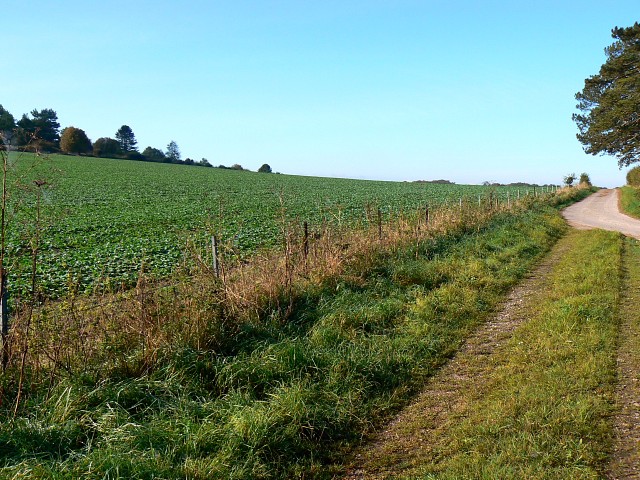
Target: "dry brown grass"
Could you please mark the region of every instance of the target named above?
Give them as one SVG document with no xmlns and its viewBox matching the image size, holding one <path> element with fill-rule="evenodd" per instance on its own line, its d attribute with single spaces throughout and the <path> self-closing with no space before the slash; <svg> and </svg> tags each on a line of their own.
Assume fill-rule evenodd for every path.
<svg viewBox="0 0 640 480">
<path fill-rule="evenodd" d="M 142 272 L 136 288 L 120 292 L 105 292 L 90 297 L 73 295 L 61 301 L 49 302 L 34 309 L 24 308 L 14 314 L 9 340 L 9 363 L 4 377 L 5 387 L 8 391 L 24 360 L 29 382 L 42 382 L 45 378 L 52 386 L 57 375 L 76 375 L 86 370 L 111 366 L 129 374 L 153 369 L 159 355 L 170 353 L 173 345 L 187 345 L 199 350 L 203 348 L 220 349 L 246 324 L 263 321 L 268 312 L 278 311 L 278 321 L 286 322 L 297 299 L 306 291 L 337 283 L 342 276 L 355 283 L 377 257 L 445 235 L 453 235 L 464 230 L 479 229 L 498 213 L 527 207 L 531 198 L 509 204 L 479 206 L 475 202 L 432 211 L 426 224 L 425 212 L 397 215 L 380 226 L 373 217 L 367 226 L 356 229 L 338 229 L 325 226 L 310 233 L 305 256 L 302 229 L 296 225 L 282 224 L 282 248 L 258 253 L 247 263 L 221 260 L 222 266 L 220 277 L 196 254 L 191 255 L 192 261 L 177 271 L 172 279 L 162 282 L 150 282 Z"/>
</svg>

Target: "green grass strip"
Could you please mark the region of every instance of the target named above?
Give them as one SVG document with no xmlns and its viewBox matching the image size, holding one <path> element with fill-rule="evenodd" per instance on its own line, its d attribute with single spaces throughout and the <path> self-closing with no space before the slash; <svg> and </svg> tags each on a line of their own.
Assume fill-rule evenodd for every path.
<svg viewBox="0 0 640 480">
<path fill-rule="evenodd" d="M 622 291 L 620 306 L 620 324 L 618 358 L 618 384 L 616 390 L 617 413 L 613 421 L 615 434 L 614 445 L 609 467 L 608 478 L 632 478 L 637 472 L 637 467 L 640 463 L 640 428 L 637 423 L 638 400 L 640 396 L 640 311 L 637 306 L 640 298 L 640 241 L 627 237 L 624 261 L 625 280 Z"/>
<path fill-rule="evenodd" d="M 114 372 L 99 382 L 84 378 L 71 378 L 58 384 L 46 401 L 34 395 L 28 412 L 14 423 L 0 424 L 0 450 L 3 460 L 2 478 L 186 478 L 207 479 L 332 478 L 327 466 L 339 462 L 344 451 L 360 441 L 362 435 L 375 429 L 406 403 L 425 381 L 454 353 L 467 335 L 491 314 L 505 294 L 557 240 L 567 228 L 555 209 L 542 206 L 514 215 L 500 215 L 487 227 L 379 256 L 367 270 L 354 272 L 343 280 L 308 292 L 286 323 L 276 315 L 242 328 L 224 351 L 198 351 L 178 345 L 159 360 L 155 370 L 139 375 Z"/>
<path fill-rule="evenodd" d="M 570 250 L 553 271 L 546 289 L 532 302 L 530 320 L 519 328 L 511 339 L 496 355 L 496 365 L 487 395 L 472 402 L 466 415 L 440 439 L 440 460 L 423 466 L 412 478 L 439 479 L 471 478 L 476 479 L 587 479 L 600 478 L 610 449 L 611 429 L 608 419 L 612 411 L 612 401 L 616 372 L 617 313 L 618 293 L 620 288 L 623 239 L 617 234 L 600 231 L 573 232 L 561 241 L 570 243 Z"/>
<path fill-rule="evenodd" d="M 629 186 L 625 186 L 621 188 L 620 200 L 620 204 L 622 211 L 628 215 L 636 218 L 640 218 L 640 189 L 636 187 Z"/>
</svg>

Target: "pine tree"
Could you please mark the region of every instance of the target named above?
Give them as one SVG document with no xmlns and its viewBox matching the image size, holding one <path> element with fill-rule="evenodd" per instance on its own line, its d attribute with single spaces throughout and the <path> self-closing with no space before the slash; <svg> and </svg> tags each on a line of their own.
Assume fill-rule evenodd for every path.
<svg viewBox="0 0 640 480">
<path fill-rule="evenodd" d="M 118 130 L 115 135 L 117 141 L 119 142 L 121 151 L 125 154 L 129 152 L 137 152 L 137 141 L 133 132 L 131 128 L 127 125 L 122 125 Z"/>
<path fill-rule="evenodd" d="M 175 141 L 171 141 L 168 145 L 167 148 L 166 157 L 170 162 L 175 163 L 180 161 L 181 159 L 181 155 L 177 144 Z"/>
<path fill-rule="evenodd" d="M 584 89 L 576 94 L 577 107 L 582 113 L 573 115 L 573 119 L 577 124 L 579 131 L 577 138 L 583 145 L 585 152 L 591 154 L 607 154 L 617 156 L 619 168 L 640 161 L 640 25 L 636 22 L 631 28 L 614 28 L 611 35 L 616 41 L 605 49 L 607 59 L 600 69 L 599 73 L 586 79 Z"/>
</svg>

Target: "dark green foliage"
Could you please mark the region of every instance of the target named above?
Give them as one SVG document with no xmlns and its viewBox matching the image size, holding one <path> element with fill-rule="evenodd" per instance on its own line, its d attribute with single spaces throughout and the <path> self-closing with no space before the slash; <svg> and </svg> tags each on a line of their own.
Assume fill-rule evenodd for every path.
<svg viewBox="0 0 640 480">
<path fill-rule="evenodd" d="M 125 158 L 129 160 L 143 161 L 145 159 L 144 155 L 140 153 L 137 151 L 130 151 L 126 153 Z"/>
<path fill-rule="evenodd" d="M 571 187 L 575 181 L 577 177 L 576 177 L 575 173 L 570 173 L 572 174 L 566 175 L 563 179 L 563 181 L 565 185 Z"/>
<path fill-rule="evenodd" d="M 77 153 L 82 154 L 92 152 L 92 145 L 84 130 L 71 126 L 64 129 L 62 132 L 60 140 L 60 147 L 63 152 L 68 153 Z"/>
<path fill-rule="evenodd" d="M 119 143 L 121 151 L 126 154 L 127 152 L 137 151 L 137 141 L 133 132 L 131 128 L 127 125 L 122 125 L 118 130 L 115 135 L 116 139 Z"/>
<path fill-rule="evenodd" d="M 163 162 L 166 158 L 164 153 L 159 149 L 148 146 L 142 153 L 142 154 L 146 160 L 154 162 Z"/>
<path fill-rule="evenodd" d="M 175 141 L 171 141 L 167 147 L 166 157 L 166 161 L 173 163 L 177 163 L 181 161 L 181 156 L 178 145 Z"/>
<path fill-rule="evenodd" d="M 14 136 L 13 143 L 19 146 L 26 147 L 36 150 L 54 151 L 57 150 L 60 138 L 59 133 L 60 124 L 58 122 L 57 113 L 51 109 L 43 109 L 39 111 L 35 108 L 28 117 L 25 113 L 17 123 L 17 128 Z"/>
<path fill-rule="evenodd" d="M 577 107 L 582 113 L 572 115 L 579 129 L 577 137 L 584 147 L 585 152 L 592 154 L 607 154 L 616 156 L 620 167 L 629 165 L 640 160 L 640 25 L 636 22 L 632 27 L 624 28 L 617 27 L 612 30 L 613 44 L 606 49 L 607 60 L 600 69 L 599 73 L 586 79 L 584 89 L 576 94 Z"/>
<path fill-rule="evenodd" d="M 0 106 L 0 133 L 13 130 L 15 127 L 15 120 L 12 114 L 5 109 L 1 104 Z"/>
<path fill-rule="evenodd" d="M 40 248 L 40 287 L 47 296 L 58 297 L 68 289 L 70 277 L 76 280 L 81 291 L 92 291 L 96 285 L 130 285 L 135 282 L 143 261 L 148 274 L 167 275 L 183 256 L 186 237 L 193 238 L 199 247 L 209 245 L 211 228 L 218 234 L 226 258 L 246 258 L 260 248 L 280 245 L 282 241 L 282 207 L 280 193 L 285 207 L 286 222 L 294 227 L 307 220 L 312 235 L 326 226 L 330 228 L 369 225 L 375 221 L 375 208 L 380 205 L 383 223 L 396 215 L 417 215 L 427 203 L 433 211 L 444 203 L 457 204 L 461 196 L 476 204 L 479 196 L 486 197 L 487 189 L 482 186 L 422 184 L 403 182 L 383 182 L 260 174 L 232 169 L 190 168 L 175 165 L 88 158 L 81 160 L 66 156 L 50 156 L 46 163 L 61 175 L 53 180 L 47 168 L 33 171 L 35 177 L 52 180 L 52 190 L 43 214 L 50 223 L 43 234 L 44 241 Z M 8 242 L 9 254 L 14 264 L 9 278 L 13 288 L 25 291 L 29 284 L 28 244 L 15 226 L 30 223 L 24 210 L 9 229 Z M 531 193 L 533 189 L 496 187 L 492 193 L 504 204 L 509 193 L 511 199 Z M 20 176 L 32 170 L 38 159 L 23 154 L 15 165 Z M 94 144 L 94 150 L 103 145 L 119 148 L 116 140 L 99 141 Z"/>
<path fill-rule="evenodd" d="M 111 138 L 105 137 L 101 137 L 94 142 L 93 147 L 93 154 L 98 157 L 103 157 L 112 158 L 120 155 L 123 153 L 121 149 L 120 143 L 116 140 Z"/>
<path fill-rule="evenodd" d="M 272 173 L 272 171 L 271 167 L 267 164 L 263 164 L 258 170 L 258 172 L 263 173 Z"/>
<path fill-rule="evenodd" d="M 628 171 L 626 176 L 627 184 L 631 186 L 640 187 L 640 166 L 632 168 Z"/>
<path fill-rule="evenodd" d="M 582 173 L 580 176 L 579 180 L 579 184 L 582 185 L 591 186 L 592 184 L 589 175 L 586 173 Z"/>
</svg>

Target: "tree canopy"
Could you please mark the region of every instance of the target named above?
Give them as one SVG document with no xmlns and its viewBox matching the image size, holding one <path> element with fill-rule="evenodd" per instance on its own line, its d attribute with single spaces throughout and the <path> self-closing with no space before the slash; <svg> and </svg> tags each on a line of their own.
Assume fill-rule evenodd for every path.
<svg viewBox="0 0 640 480">
<path fill-rule="evenodd" d="M 577 138 L 583 145 L 585 152 L 591 154 L 607 154 L 617 156 L 619 168 L 640 161 L 640 25 L 636 22 L 633 26 L 626 28 L 615 28 L 611 31 L 615 42 L 605 49 L 607 59 L 600 69 L 599 73 L 586 79 L 584 89 L 576 94 L 577 108 L 582 113 L 572 115 L 579 129 Z"/>
<path fill-rule="evenodd" d="M 16 135 L 13 140 L 20 146 L 26 146 L 30 144 L 35 148 L 41 148 L 49 150 L 56 150 L 60 139 L 59 134 L 60 125 L 58 121 L 57 114 L 54 110 L 45 108 L 39 111 L 35 109 L 30 112 L 30 116 L 24 113 L 21 118 L 17 123 Z"/>
<path fill-rule="evenodd" d="M 272 168 L 267 164 L 263 164 L 258 170 L 258 172 L 263 173 L 272 173 Z"/>
<path fill-rule="evenodd" d="M 70 153 L 88 153 L 92 151 L 92 145 L 84 130 L 71 126 L 64 129 L 62 132 L 60 140 L 60 147 L 63 152 Z"/>
<path fill-rule="evenodd" d="M 166 158 L 164 153 L 159 149 L 148 146 L 142 153 L 146 160 L 157 162 L 163 162 Z"/>
<path fill-rule="evenodd" d="M 636 166 L 628 171 L 626 176 L 627 184 L 632 186 L 639 187 L 640 187 L 640 166 Z"/>
<path fill-rule="evenodd" d="M 94 142 L 93 147 L 93 155 L 100 157 L 114 157 L 120 155 L 122 152 L 120 147 L 120 143 L 116 140 L 108 137 L 101 137 Z"/>
<path fill-rule="evenodd" d="M 0 133 L 6 131 L 12 131 L 15 127 L 15 120 L 12 114 L 5 109 L 1 104 L 0 107 Z"/>
<path fill-rule="evenodd" d="M 118 130 L 115 135 L 117 141 L 119 142 L 121 151 L 125 153 L 137 151 L 137 141 L 133 132 L 131 128 L 127 125 L 122 125 Z"/>
<path fill-rule="evenodd" d="M 585 172 L 584 172 L 580 174 L 579 180 L 579 184 L 589 186 L 593 185 L 592 184 L 590 178 L 590 176 Z"/>
<path fill-rule="evenodd" d="M 168 145 L 167 148 L 166 157 L 170 162 L 175 163 L 180 161 L 181 159 L 181 155 L 178 146 L 176 142 L 172 140 Z"/>
<path fill-rule="evenodd" d="M 566 175 L 563 179 L 564 184 L 567 186 L 571 187 L 576 179 L 577 178 L 575 173 L 571 173 L 571 174 Z"/>
</svg>

